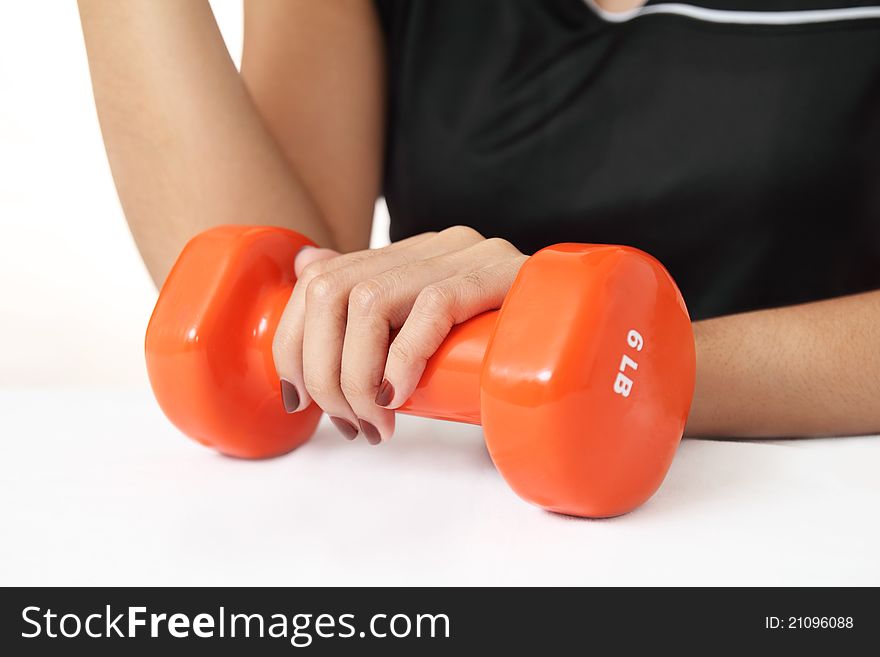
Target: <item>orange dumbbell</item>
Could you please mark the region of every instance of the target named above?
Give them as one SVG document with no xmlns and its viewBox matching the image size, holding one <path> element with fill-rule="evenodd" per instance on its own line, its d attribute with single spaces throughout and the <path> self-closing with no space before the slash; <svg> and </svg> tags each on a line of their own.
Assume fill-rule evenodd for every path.
<svg viewBox="0 0 880 657">
<path fill-rule="evenodd" d="M 513 490 L 525 499 L 551 511 L 586 517 L 608 517 L 628 512 L 648 499 L 661 484 L 680 441 L 694 391 L 695 357 L 691 323 L 677 286 L 659 262 L 639 250 L 623 246 L 562 244 L 543 249 L 525 261 L 500 310 L 483 313 L 455 327 L 429 362 L 415 392 L 398 411 L 427 417 L 481 424 L 492 459 Z M 310 438 L 321 413 L 315 405 L 293 415 L 284 412 L 271 347 L 274 331 L 294 285 L 294 256 L 309 240 L 293 231 L 272 227 L 226 226 L 209 230 L 193 238 L 183 250 L 162 289 L 146 333 L 146 362 L 153 390 L 164 413 L 183 433 L 230 456 L 261 459 L 290 451 Z"/>
</svg>

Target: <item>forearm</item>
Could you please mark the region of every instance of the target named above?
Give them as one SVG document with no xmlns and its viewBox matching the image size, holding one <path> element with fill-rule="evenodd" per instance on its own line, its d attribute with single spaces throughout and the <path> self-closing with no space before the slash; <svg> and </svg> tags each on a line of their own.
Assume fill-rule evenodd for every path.
<svg viewBox="0 0 880 657">
<path fill-rule="evenodd" d="M 226 49 L 207 0 L 126 0 L 80 0 L 79 4 L 98 113 L 112 172 L 127 220 L 154 280 L 160 284 L 186 240 L 205 228 L 222 223 L 285 224 L 309 235 L 322 245 L 333 246 L 333 238 L 308 192 L 263 124 Z"/>
<path fill-rule="evenodd" d="M 697 377 L 695 397 L 685 433 L 693 436 L 770 437 L 880 433 L 880 291 L 814 303 L 736 315 L 698 322 L 694 324 L 697 353 Z"/>
</svg>

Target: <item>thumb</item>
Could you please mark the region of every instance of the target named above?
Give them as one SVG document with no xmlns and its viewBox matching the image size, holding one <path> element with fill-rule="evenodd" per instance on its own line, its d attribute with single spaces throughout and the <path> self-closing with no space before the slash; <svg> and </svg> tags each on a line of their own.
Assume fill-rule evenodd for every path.
<svg viewBox="0 0 880 657">
<path fill-rule="evenodd" d="M 301 275 L 303 270 L 311 263 L 335 257 L 341 254 L 333 249 L 304 246 L 297 254 L 294 262 L 295 274 L 298 279 Z"/>
</svg>

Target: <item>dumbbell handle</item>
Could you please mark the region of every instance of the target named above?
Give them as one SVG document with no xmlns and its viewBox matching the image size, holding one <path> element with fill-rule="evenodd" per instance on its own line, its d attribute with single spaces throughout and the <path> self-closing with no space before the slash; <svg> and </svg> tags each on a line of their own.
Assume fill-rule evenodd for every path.
<svg viewBox="0 0 880 657">
<path fill-rule="evenodd" d="M 484 356 L 499 313 L 495 310 L 482 313 L 454 327 L 435 353 L 428 361 L 424 372 L 415 390 L 408 400 L 396 410 L 405 413 L 425 417 L 476 424 L 480 424 L 480 375 Z"/>
</svg>

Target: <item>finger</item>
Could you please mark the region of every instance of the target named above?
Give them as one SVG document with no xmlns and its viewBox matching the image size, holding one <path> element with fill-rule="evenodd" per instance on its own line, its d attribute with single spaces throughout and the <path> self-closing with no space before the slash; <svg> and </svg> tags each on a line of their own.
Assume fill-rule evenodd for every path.
<svg viewBox="0 0 880 657">
<path fill-rule="evenodd" d="M 428 359 L 433 355 L 454 325 L 465 321 L 482 312 L 500 307 L 519 269 L 526 257 L 521 256 L 424 287 L 414 303 L 412 309 L 401 329 L 390 345 L 384 372 L 384 398 L 377 399 L 377 403 L 387 401 L 385 408 L 395 409 L 404 403 L 414 391 L 423 373 Z"/>
<path fill-rule="evenodd" d="M 297 289 L 307 286 L 308 281 L 303 281 L 301 274 L 310 265 L 323 261 L 328 261 L 340 255 L 332 249 L 305 247 L 296 254 L 294 265 L 297 278 L 293 293 L 283 313 L 273 339 L 273 359 L 280 382 L 283 403 L 286 411 L 292 413 L 307 407 L 310 401 L 307 395 L 301 367 L 301 358 L 303 335 L 301 322 L 290 320 L 298 314 L 297 306 L 302 304 L 302 294 L 296 295 Z"/>
<path fill-rule="evenodd" d="M 389 347 L 389 332 L 402 326 L 417 297 L 425 287 L 447 278 L 465 273 L 473 269 L 475 262 L 487 263 L 502 257 L 509 258 L 509 253 L 500 253 L 484 242 L 480 245 L 393 268 L 359 283 L 353 287 L 349 296 L 346 328 L 343 344 L 340 381 L 341 389 L 365 436 L 373 442 L 389 439 L 394 429 L 394 413 L 378 405 L 376 401 L 382 379 Z"/>
<path fill-rule="evenodd" d="M 300 400 L 298 411 L 313 401 L 333 418 L 335 424 L 349 429 L 357 424 L 357 419 L 346 402 L 340 386 L 341 356 L 349 294 L 352 287 L 360 281 L 397 265 L 443 253 L 484 238 L 471 229 L 448 229 L 435 234 L 422 234 L 380 249 L 360 251 L 331 258 L 323 258 L 305 265 L 276 331 L 276 364 L 297 389 Z"/>
<path fill-rule="evenodd" d="M 294 262 L 294 268 L 295 274 L 298 280 L 302 275 L 304 269 L 309 265 L 315 262 L 332 258 L 337 258 L 343 256 L 339 252 L 331 249 L 305 246 L 296 254 Z"/>
<path fill-rule="evenodd" d="M 278 376 L 281 380 L 282 398 L 287 412 L 296 412 L 308 407 L 312 400 L 305 385 L 302 354 L 303 349 L 306 291 L 313 278 L 352 265 L 369 258 L 373 251 L 367 250 L 342 255 L 330 249 L 308 247 L 300 250 L 295 259 L 294 266 L 297 280 L 290 298 L 283 312 L 273 339 L 273 358 Z M 437 233 L 423 233 L 374 251 L 393 254 L 431 239 Z"/>
</svg>

